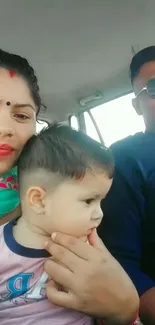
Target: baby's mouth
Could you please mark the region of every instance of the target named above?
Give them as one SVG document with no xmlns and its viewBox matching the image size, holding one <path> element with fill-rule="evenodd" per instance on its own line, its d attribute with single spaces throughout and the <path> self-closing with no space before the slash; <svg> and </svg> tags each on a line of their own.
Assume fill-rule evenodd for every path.
<svg viewBox="0 0 155 325">
<path fill-rule="evenodd" d="M 78 239 L 82 240 L 83 242 L 87 242 L 88 238 L 87 240 L 87 235 L 85 236 L 83 236 Z"/>
<path fill-rule="evenodd" d="M 96 227 L 92 227 L 94 228 L 90 228 L 87 233 L 87 236 L 89 236 Z"/>
</svg>

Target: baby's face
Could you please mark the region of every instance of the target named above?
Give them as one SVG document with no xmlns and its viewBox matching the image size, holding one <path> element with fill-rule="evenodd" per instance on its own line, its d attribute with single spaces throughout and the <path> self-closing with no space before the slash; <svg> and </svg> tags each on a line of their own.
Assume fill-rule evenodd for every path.
<svg viewBox="0 0 155 325">
<path fill-rule="evenodd" d="M 43 220 L 42 225 L 43 230 L 51 235 L 53 232 L 57 231 L 61 232 L 78 237 L 87 237 L 93 228 L 97 228 L 101 221 L 103 216 L 102 211 L 100 207 L 101 200 L 106 196 L 111 186 L 112 182 L 103 172 L 99 171 L 100 172 L 92 173 L 90 172 L 86 174 L 84 178 L 80 180 L 71 179 L 59 184 L 54 191 L 47 194 L 44 201 L 45 207 L 45 211 Z"/>
</svg>

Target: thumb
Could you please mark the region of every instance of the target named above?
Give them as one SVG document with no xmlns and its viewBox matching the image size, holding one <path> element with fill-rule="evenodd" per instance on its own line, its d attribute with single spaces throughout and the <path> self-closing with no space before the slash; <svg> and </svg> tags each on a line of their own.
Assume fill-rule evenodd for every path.
<svg viewBox="0 0 155 325">
<path fill-rule="evenodd" d="M 95 248 L 101 251 L 105 250 L 105 247 L 102 241 L 98 235 L 96 229 L 93 229 L 88 238 L 89 244 Z"/>
</svg>

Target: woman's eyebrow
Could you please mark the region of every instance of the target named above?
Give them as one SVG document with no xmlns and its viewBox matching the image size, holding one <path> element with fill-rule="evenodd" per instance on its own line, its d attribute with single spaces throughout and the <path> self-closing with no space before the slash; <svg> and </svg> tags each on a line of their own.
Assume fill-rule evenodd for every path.
<svg viewBox="0 0 155 325">
<path fill-rule="evenodd" d="M 26 104 L 22 103 L 16 103 L 12 105 L 16 108 L 23 108 L 27 107 L 31 108 L 35 111 L 36 111 L 35 107 L 28 103 L 27 104 L 25 103 Z"/>
</svg>

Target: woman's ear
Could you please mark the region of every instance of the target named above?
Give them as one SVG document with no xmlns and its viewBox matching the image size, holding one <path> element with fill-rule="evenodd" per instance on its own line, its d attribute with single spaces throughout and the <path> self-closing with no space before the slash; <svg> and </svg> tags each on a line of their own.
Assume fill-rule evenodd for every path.
<svg viewBox="0 0 155 325">
<path fill-rule="evenodd" d="M 132 105 L 134 108 L 137 114 L 137 115 L 141 116 L 142 114 L 139 103 L 140 102 L 136 99 L 138 98 L 133 98 L 132 101 Z"/>
<path fill-rule="evenodd" d="M 31 207 L 34 211 L 35 213 L 39 214 L 43 214 L 45 210 L 45 206 L 44 201 L 46 195 L 46 191 L 40 187 L 35 186 L 37 187 L 32 187 L 28 190 L 27 195 L 28 201 Z"/>
</svg>

